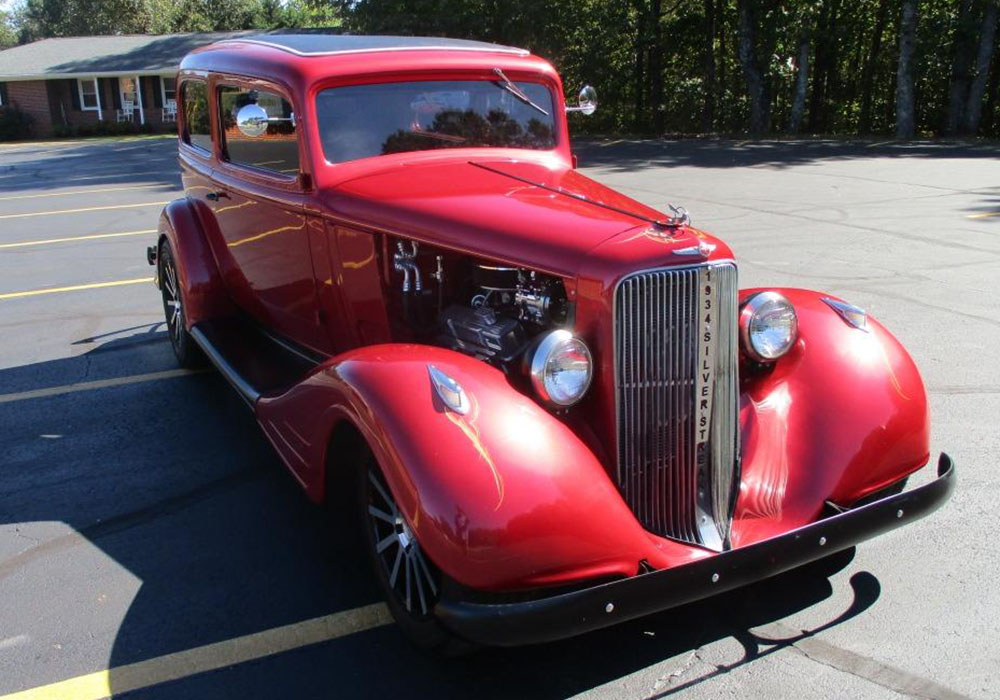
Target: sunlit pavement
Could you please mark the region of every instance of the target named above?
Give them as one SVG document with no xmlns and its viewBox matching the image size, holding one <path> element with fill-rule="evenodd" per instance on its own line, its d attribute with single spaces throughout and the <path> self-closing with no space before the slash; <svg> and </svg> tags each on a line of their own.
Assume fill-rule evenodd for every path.
<svg viewBox="0 0 1000 700">
<path fill-rule="evenodd" d="M 997 509 L 1000 400 L 1000 151 L 988 145 L 586 141 L 576 147 L 582 171 L 653 206 L 684 205 L 698 225 L 727 239 L 740 261 L 741 286 L 781 285 L 823 289 L 865 307 L 901 338 L 922 369 L 932 402 L 933 450 L 951 452 L 961 472 L 954 500 L 928 519 L 864 545 L 848 555 L 692 606 L 568 641 L 526 649 L 487 651 L 462 660 L 433 660 L 411 649 L 387 619 L 348 526 L 307 502 L 281 467 L 244 406 L 217 374 L 176 372 L 145 253 L 162 203 L 178 195 L 179 180 L 172 140 L 26 143 L 0 150 L 0 697 L 77 699 L 108 695 L 125 698 L 424 697 L 744 697 L 996 697 L 1000 662 L 1000 554 L 992 543 Z"/>
</svg>

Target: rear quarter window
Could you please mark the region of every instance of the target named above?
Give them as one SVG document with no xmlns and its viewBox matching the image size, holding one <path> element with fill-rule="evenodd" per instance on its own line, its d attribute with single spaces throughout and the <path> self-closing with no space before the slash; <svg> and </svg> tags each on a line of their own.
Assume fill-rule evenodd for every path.
<svg viewBox="0 0 1000 700">
<path fill-rule="evenodd" d="M 204 81 L 189 79 L 182 84 L 182 97 L 184 120 L 184 129 L 181 137 L 184 142 L 211 152 L 211 133 L 209 113 L 208 88 Z"/>
</svg>

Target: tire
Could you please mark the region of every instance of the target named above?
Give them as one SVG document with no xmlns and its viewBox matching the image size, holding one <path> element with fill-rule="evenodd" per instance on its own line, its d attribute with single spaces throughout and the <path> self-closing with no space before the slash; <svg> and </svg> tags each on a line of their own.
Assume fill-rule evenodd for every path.
<svg viewBox="0 0 1000 700">
<path fill-rule="evenodd" d="M 168 241 L 164 240 L 160 246 L 158 254 L 158 276 L 168 334 L 173 351 L 181 368 L 201 368 L 207 364 L 204 354 L 187 331 L 184 307 L 183 291 L 180 286 L 176 265 L 171 247 Z"/>
<path fill-rule="evenodd" d="M 469 653 L 477 647 L 447 630 L 433 614 L 433 607 L 447 581 L 440 571 L 421 551 L 419 544 L 400 513 L 394 498 L 374 457 L 369 452 L 361 461 L 358 481 L 358 513 L 363 529 L 363 546 L 390 611 L 407 638 L 419 649 L 441 656 L 455 656 Z"/>
</svg>

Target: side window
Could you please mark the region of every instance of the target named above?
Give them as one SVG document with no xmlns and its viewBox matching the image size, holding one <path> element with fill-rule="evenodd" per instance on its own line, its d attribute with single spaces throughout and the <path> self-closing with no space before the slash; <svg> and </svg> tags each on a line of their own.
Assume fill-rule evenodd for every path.
<svg viewBox="0 0 1000 700">
<path fill-rule="evenodd" d="M 184 112 L 184 127 L 183 140 L 187 143 L 211 151 L 211 134 L 208 107 L 208 92 L 206 82 L 198 80 L 187 80 L 182 85 L 182 96 Z"/>
<path fill-rule="evenodd" d="M 299 155 L 296 123 L 290 103 L 278 94 L 262 90 L 252 90 L 230 86 L 223 86 L 219 88 L 220 119 L 222 124 L 224 157 L 234 164 L 250 166 L 290 177 L 299 173 Z M 236 122 L 240 110 L 255 104 L 259 110 L 247 110 L 261 114 L 260 109 L 266 114 L 266 128 L 262 122 L 256 129 L 240 128 Z"/>
</svg>

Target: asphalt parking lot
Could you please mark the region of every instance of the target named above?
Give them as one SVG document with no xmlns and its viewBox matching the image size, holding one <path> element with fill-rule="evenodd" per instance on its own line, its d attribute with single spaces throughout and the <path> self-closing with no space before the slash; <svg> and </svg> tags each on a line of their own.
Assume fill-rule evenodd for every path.
<svg viewBox="0 0 1000 700">
<path fill-rule="evenodd" d="M 740 261 L 741 286 L 781 285 L 824 289 L 865 307 L 898 335 L 920 365 L 932 400 L 932 453 L 947 450 L 956 460 L 960 480 L 953 500 L 930 518 L 861 546 L 857 551 L 714 599 L 572 640 L 532 648 L 488 651 L 460 660 L 433 660 L 413 650 L 386 619 L 373 582 L 347 530 L 307 503 L 234 393 L 214 372 L 176 372 L 146 254 L 162 204 L 180 193 L 172 139 L 0 145 L 0 698 L 164 698 L 475 697 L 561 698 L 576 695 L 619 698 L 752 696 L 789 698 L 1000 697 L 1000 550 L 994 545 L 1000 479 L 995 468 L 1000 437 L 1000 148 L 986 145 L 617 141 L 578 144 L 582 171 L 653 206 L 684 205 L 698 225 L 726 238 Z"/>
</svg>

